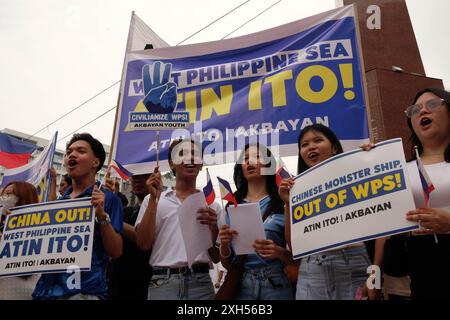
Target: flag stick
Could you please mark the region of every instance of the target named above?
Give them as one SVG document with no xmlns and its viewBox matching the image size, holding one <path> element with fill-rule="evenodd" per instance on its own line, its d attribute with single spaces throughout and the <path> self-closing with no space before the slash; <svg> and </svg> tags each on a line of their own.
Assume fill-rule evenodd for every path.
<svg viewBox="0 0 450 320">
<path fill-rule="evenodd" d="M 209 171 L 207 167 L 206 170 L 206 179 L 207 179 L 206 183 L 208 183 L 208 176 L 210 179 Z M 210 205 L 207 206 L 210 207 Z M 212 185 L 212 180 L 211 183 Z"/>
<path fill-rule="evenodd" d="M 416 154 L 416 158 L 419 159 L 420 159 L 419 153 L 418 152 L 418 148 L 416 144 L 414 147 L 414 149 Z M 425 200 L 425 206 L 426 208 L 430 208 L 429 205 L 429 200 L 428 202 L 426 198 Z M 435 243 L 438 244 L 438 239 L 436 234 L 435 233 L 433 234 L 435 241 Z M 421 229 L 422 228 L 420 219 L 419 221 L 419 225 Z"/>
<path fill-rule="evenodd" d="M 226 220 L 225 217 L 226 213 L 224 207 L 223 200 L 221 197 L 221 201 L 222 211 L 223 213 L 221 219 L 222 221 L 220 222 L 224 223 L 221 225 L 226 224 Z"/>
<path fill-rule="evenodd" d="M 225 216 L 226 214 L 223 202 L 222 193 L 219 185 L 220 199 L 222 200 L 220 201 L 221 203 L 223 215 L 223 221 L 222 221 L 225 225 L 226 221 Z M 219 182 L 220 184 L 220 181 Z"/>
<path fill-rule="evenodd" d="M 156 135 L 157 144 L 156 147 L 156 165 L 158 168 L 158 172 L 159 170 L 159 149 L 160 143 L 159 130 L 157 130 Z M 159 190 L 156 199 L 156 206 L 157 206 L 159 201 L 160 195 L 161 194 Z"/>
<path fill-rule="evenodd" d="M 124 77 L 123 72 L 125 69 L 127 54 L 127 52 L 131 51 L 132 35 L 132 31 L 134 28 L 134 21 L 133 16 L 135 15 L 135 11 L 133 10 L 131 14 L 129 30 L 128 32 L 127 39 L 126 49 L 124 55 L 123 63 L 122 74 L 119 87 L 119 91 L 117 100 L 115 117 L 114 119 L 114 123 L 112 137 L 110 147 L 108 163 L 111 163 L 113 155 L 115 148 L 114 149 L 116 134 L 116 130 L 121 130 L 117 128 L 118 121 L 119 111 L 121 96 L 121 92 L 122 84 Z"/>
<path fill-rule="evenodd" d="M 109 164 L 107 168 L 106 174 L 103 179 L 103 180 L 100 181 L 99 189 L 100 191 L 100 188 L 104 185 L 106 185 L 107 181 L 110 177 L 111 173 L 111 167 Z M 115 180 L 114 182 L 114 187 L 115 185 Z"/>
<path fill-rule="evenodd" d="M 159 130 L 157 130 L 156 137 L 157 141 L 156 152 L 156 159 L 157 165 L 159 168 L 159 149 L 160 141 L 159 134 Z"/>
<path fill-rule="evenodd" d="M 111 163 L 113 155 L 114 149 L 115 139 L 116 133 L 117 123 L 119 112 L 120 97 L 121 97 L 120 93 L 120 89 L 119 87 L 119 92 L 117 100 L 115 116 L 113 130 L 108 158 L 108 163 Z"/>
</svg>

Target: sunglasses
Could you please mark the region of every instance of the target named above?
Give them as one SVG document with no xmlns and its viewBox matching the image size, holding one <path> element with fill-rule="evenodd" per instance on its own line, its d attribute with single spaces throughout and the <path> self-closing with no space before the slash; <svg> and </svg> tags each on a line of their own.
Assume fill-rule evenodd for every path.
<svg viewBox="0 0 450 320">
<path fill-rule="evenodd" d="M 433 111 L 444 104 L 445 100 L 440 98 L 435 98 L 437 99 L 432 99 L 427 101 L 424 105 L 422 104 L 417 104 L 409 106 L 406 110 L 404 110 L 405 114 L 410 118 L 412 118 L 418 115 L 425 104 L 425 107 L 431 112 Z"/>
</svg>

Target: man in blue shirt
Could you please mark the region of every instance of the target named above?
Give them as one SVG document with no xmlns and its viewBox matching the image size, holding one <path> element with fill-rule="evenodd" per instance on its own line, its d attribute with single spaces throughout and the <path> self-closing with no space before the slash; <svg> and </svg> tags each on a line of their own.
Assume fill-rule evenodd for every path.
<svg viewBox="0 0 450 320">
<path fill-rule="evenodd" d="M 104 189 L 99 190 L 99 182 L 94 181 L 96 174 L 102 167 L 105 160 L 105 152 L 102 144 L 88 133 L 75 134 L 67 144 L 66 153 L 64 157 L 64 164 L 68 174 L 72 179 L 72 185 L 65 193 L 61 199 L 70 199 L 86 197 L 92 197 L 92 204 L 95 210 L 96 219 L 92 254 L 91 271 L 75 272 L 45 274 L 41 276 L 33 293 L 33 299 L 48 299 L 106 299 L 107 292 L 106 277 L 106 266 L 110 257 L 115 259 L 121 256 L 123 244 L 121 234 L 123 229 L 122 208 L 121 200 L 114 194 Z"/>
</svg>

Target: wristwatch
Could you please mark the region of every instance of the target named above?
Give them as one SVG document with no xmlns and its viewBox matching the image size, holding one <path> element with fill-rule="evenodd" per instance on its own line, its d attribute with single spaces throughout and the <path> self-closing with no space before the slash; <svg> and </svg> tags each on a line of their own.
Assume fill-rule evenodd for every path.
<svg viewBox="0 0 450 320">
<path fill-rule="evenodd" d="M 105 220 L 101 221 L 99 221 L 96 215 L 95 220 L 99 225 L 104 226 L 112 222 L 111 221 L 111 220 L 108 214 L 106 213 L 105 214 L 106 216 Z"/>
</svg>

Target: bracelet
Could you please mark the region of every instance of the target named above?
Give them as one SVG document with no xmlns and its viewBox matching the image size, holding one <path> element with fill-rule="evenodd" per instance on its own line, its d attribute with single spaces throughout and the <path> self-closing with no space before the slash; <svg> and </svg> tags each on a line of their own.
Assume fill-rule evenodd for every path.
<svg viewBox="0 0 450 320">
<path fill-rule="evenodd" d="M 222 244 L 220 244 L 219 247 L 219 255 L 224 258 L 229 258 L 231 255 L 231 250 L 230 246 L 228 246 L 229 254 L 226 256 L 222 255 L 221 248 L 222 248 Z"/>
</svg>

